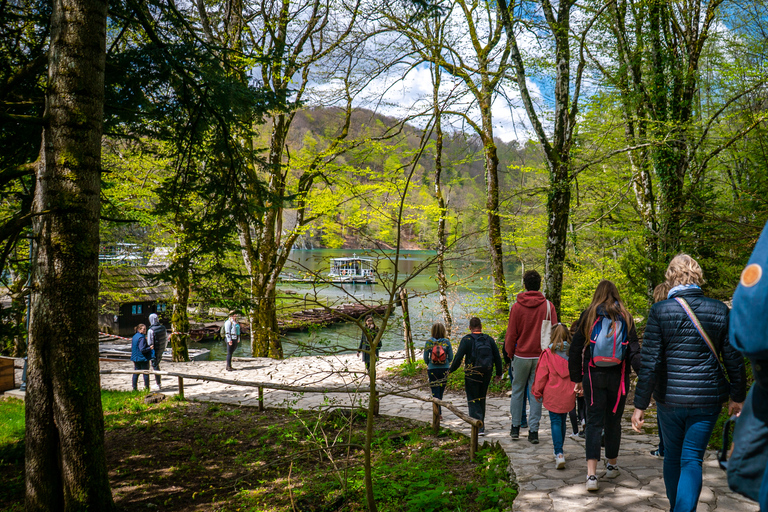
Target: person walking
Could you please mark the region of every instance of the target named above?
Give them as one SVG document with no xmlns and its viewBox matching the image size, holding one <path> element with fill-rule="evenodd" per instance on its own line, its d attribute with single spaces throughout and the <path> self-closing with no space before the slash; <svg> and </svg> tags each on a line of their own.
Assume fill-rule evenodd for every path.
<svg viewBox="0 0 768 512">
<path fill-rule="evenodd" d="M 433 324 L 431 330 L 431 338 L 425 343 L 423 358 L 427 366 L 427 372 L 431 390 L 432 397 L 442 400 L 449 370 L 453 357 L 453 351 L 450 340 L 446 337 L 446 329 L 444 325 L 438 322 Z M 438 413 L 442 420 L 441 408 L 438 404 Z"/>
<path fill-rule="evenodd" d="M 372 315 L 368 315 L 365 320 L 365 323 L 357 353 L 358 355 L 362 355 L 362 359 L 365 365 L 367 372 L 370 368 L 371 354 L 371 345 L 374 341 L 378 332 L 378 327 L 376 326 Z M 380 342 L 376 344 L 375 357 L 375 361 L 379 360 Z"/>
<path fill-rule="evenodd" d="M 147 332 L 147 342 L 154 351 L 154 356 L 151 361 L 154 371 L 160 371 L 160 363 L 167 345 L 167 329 L 160 322 L 157 314 L 153 313 L 149 315 L 150 326 Z M 161 387 L 161 375 L 155 375 L 156 384 L 159 390 Z"/>
<path fill-rule="evenodd" d="M 558 323 L 554 306 L 540 291 L 541 277 L 536 270 L 528 270 L 523 277 L 525 291 L 517 295 L 516 300 L 510 310 L 504 347 L 506 352 L 512 360 L 512 392 L 510 402 L 511 425 L 510 437 L 515 440 L 519 439 L 526 386 L 532 389 L 537 364 L 542 350 L 542 323 L 546 321 L 553 326 Z M 538 432 L 541 414 L 541 403 L 531 399 L 528 420 L 529 431 L 528 441 L 538 445 Z M 545 339 L 545 346 L 549 341 Z"/>
<path fill-rule="evenodd" d="M 146 338 L 147 329 L 145 324 L 138 324 L 135 328 L 135 333 L 132 338 L 131 347 L 131 360 L 134 364 L 134 370 L 149 370 L 149 362 L 151 355 L 151 349 L 148 344 Z M 139 374 L 132 374 L 132 386 L 133 392 L 137 390 Z M 145 388 L 149 391 L 149 374 L 143 374 Z"/>
<path fill-rule="evenodd" d="M 236 311 L 230 312 L 228 320 L 224 323 L 225 342 L 227 346 L 226 371 L 232 371 L 236 370 L 232 366 L 232 357 L 236 350 L 240 340 L 241 332 L 240 326 L 238 322 Z"/>
<path fill-rule="evenodd" d="M 590 306 L 581 313 L 569 352 L 569 371 L 576 393 L 584 395 L 586 406 L 586 433 L 585 444 L 587 464 L 586 490 L 596 491 L 600 488 L 596 472 L 601 453 L 601 437 L 604 432 L 606 478 L 617 478 L 620 473 L 617 461 L 621 438 L 621 420 L 629 387 L 630 363 L 637 373 L 640 362 L 640 348 L 633 319 L 621 301 L 619 293 L 614 283 L 603 279 L 596 288 Z"/>
<path fill-rule="evenodd" d="M 487 390 L 495 367 L 497 379 L 501 377 L 503 372 L 501 357 L 497 346 L 493 338 L 482 332 L 481 319 L 474 317 L 469 320 L 470 334 L 465 335 L 461 340 L 457 351 L 448 373 L 456 372 L 464 359 L 465 389 L 467 397 L 469 416 L 484 422 L 485 415 Z M 485 436 L 485 427 L 484 423 L 477 434 Z"/>
<path fill-rule="evenodd" d="M 574 406 L 576 394 L 569 377 L 568 360 L 568 351 L 571 338 L 570 332 L 565 325 L 558 323 L 552 330 L 550 347 L 543 351 L 538 362 L 532 394 L 549 411 L 556 469 L 565 469 L 564 443 L 566 431 L 566 418 Z"/>
<path fill-rule="evenodd" d="M 696 510 L 702 486 L 702 462 L 710 437 L 723 404 L 730 397 L 728 410 L 731 415 L 740 413 L 746 394 L 746 374 L 742 356 L 731 344 L 728 336 L 729 322 L 729 308 L 723 303 L 705 296 L 700 287 L 703 282 L 703 272 L 697 261 L 687 254 L 678 254 L 669 264 L 665 276 L 670 287 L 668 298 L 653 305 L 650 311 L 644 336 L 641 367 L 634 400 L 635 410 L 632 416 L 632 425 L 635 431 L 640 432 L 652 394 L 655 399 L 664 442 L 663 476 L 671 512 L 691 512 Z"/>
</svg>

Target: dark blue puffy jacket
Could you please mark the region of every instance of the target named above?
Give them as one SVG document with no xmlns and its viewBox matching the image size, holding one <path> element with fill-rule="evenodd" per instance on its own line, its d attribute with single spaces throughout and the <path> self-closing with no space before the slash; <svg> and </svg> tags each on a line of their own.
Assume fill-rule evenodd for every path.
<svg viewBox="0 0 768 512">
<path fill-rule="evenodd" d="M 728 337 L 729 310 L 725 304 L 717 300 L 705 297 L 700 289 L 693 288 L 679 291 L 674 295 L 686 300 L 696 315 L 718 351 L 730 379 L 730 386 L 712 353 L 679 303 L 672 298 L 654 304 L 649 314 L 642 347 L 642 359 L 634 401 L 635 408 L 647 409 L 652 394 L 656 401 L 670 406 L 683 407 L 702 407 L 722 405 L 729 397 L 735 402 L 743 402 L 746 396 L 746 379 L 743 357 L 730 343 Z"/>
<path fill-rule="evenodd" d="M 132 341 L 132 346 L 131 361 L 138 362 L 145 362 L 149 360 L 142 354 L 142 350 L 145 350 L 149 348 L 146 339 L 145 335 L 138 332 L 133 335 Z"/>
</svg>

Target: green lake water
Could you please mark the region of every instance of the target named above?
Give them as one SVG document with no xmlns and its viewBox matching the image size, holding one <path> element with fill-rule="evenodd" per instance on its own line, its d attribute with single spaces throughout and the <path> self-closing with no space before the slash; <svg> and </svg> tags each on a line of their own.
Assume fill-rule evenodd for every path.
<svg viewBox="0 0 768 512">
<path fill-rule="evenodd" d="M 281 292 L 292 292 L 303 298 L 307 293 L 310 298 L 315 294 L 335 304 L 350 303 L 357 301 L 377 301 L 387 302 L 395 275 L 395 251 L 379 251 L 317 249 L 313 250 L 293 250 L 285 271 L 294 274 L 316 272 L 327 277 L 331 258 L 357 256 L 375 259 L 380 281 L 375 285 L 355 284 L 326 284 L 284 283 L 280 285 Z M 397 283 L 404 283 L 409 292 L 409 305 L 415 346 L 418 351 L 429 338 L 429 330 L 434 321 L 443 321 L 437 293 L 435 251 L 401 251 L 397 266 Z M 448 293 L 449 306 L 454 320 L 453 339 L 457 340 L 466 332 L 469 318 L 477 315 L 478 304 L 490 296 L 492 289 L 488 256 L 480 253 L 468 254 L 448 259 L 446 263 L 451 288 Z M 361 335 L 360 329 L 353 323 L 337 323 L 312 332 L 292 332 L 283 337 L 282 343 L 286 356 L 356 351 Z M 402 308 L 396 307 L 383 335 L 382 350 L 386 351 L 403 349 Z M 223 341 L 191 345 L 211 350 L 211 360 L 223 360 L 227 356 Z M 516 263 L 506 263 L 505 273 L 508 284 L 520 280 L 519 267 Z M 238 348 L 235 356 L 250 357 L 250 342 L 246 339 Z M 377 325 L 381 326 L 381 319 L 376 319 Z"/>
</svg>

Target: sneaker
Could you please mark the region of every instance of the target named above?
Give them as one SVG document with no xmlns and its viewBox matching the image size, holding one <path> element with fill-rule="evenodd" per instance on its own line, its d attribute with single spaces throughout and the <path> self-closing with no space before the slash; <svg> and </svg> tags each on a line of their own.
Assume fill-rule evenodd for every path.
<svg viewBox="0 0 768 512">
<path fill-rule="evenodd" d="M 572 439 L 575 440 L 581 439 L 580 438 L 580 434 L 578 433 L 573 433 L 568 436 Z"/>
<path fill-rule="evenodd" d="M 484 428 L 480 428 L 478 432 L 478 436 L 484 436 L 486 435 L 485 432 Z"/>
<path fill-rule="evenodd" d="M 528 441 L 532 444 L 539 444 L 538 433 L 537 431 L 530 431 L 528 435 Z"/>
<path fill-rule="evenodd" d="M 521 424 L 521 428 L 527 429 L 528 428 L 528 424 L 527 420 L 522 420 Z"/>
<path fill-rule="evenodd" d="M 650 455 L 658 459 L 662 459 L 664 458 L 663 454 L 661 454 L 658 448 L 650 452 Z"/>
<path fill-rule="evenodd" d="M 598 491 L 599 489 L 599 483 L 597 477 L 594 475 L 589 475 L 586 482 L 586 490 L 591 492 Z"/>
<path fill-rule="evenodd" d="M 607 463 L 606 464 L 606 475 L 605 473 L 606 478 L 612 479 L 618 477 L 620 474 L 619 466 Z"/>
<path fill-rule="evenodd" d="M 585 439 L 585 431 L 583 430 L 578 433 L 578 437 L 581 439 Z"/>
<path fill-rule="evenodd" d="M 556 469 L 561 470 L 561 469 L 565 469 L 565 459 L 564 454 L 557 454 L 555 457 Z"/>
<path fill-rule="evenodd" d="M 512 426 L 511 427 L 510 432 L 510 436 L 513 440 L 517 440 L 519 439 L 519 435 L 520 427 Z"/>
</svg>

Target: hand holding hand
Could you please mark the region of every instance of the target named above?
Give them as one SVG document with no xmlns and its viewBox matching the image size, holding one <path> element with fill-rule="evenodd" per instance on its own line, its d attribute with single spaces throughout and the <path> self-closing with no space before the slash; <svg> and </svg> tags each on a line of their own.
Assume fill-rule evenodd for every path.
<svg viewBox="0 0 768 512">
<path fill-rule="evenodd" d="M 641 428 L 644 423 L 644 410 L 638 409 L 636 408 L 631 418 L 632 424 L 633 429 L 638 433 L 642 433 Z"/>
<path fill-rule="evenodd" d="M 574 390 L 577 395 L 579 396 L 583 396 L 583 384 L 581 383 L 576 383 L 574 386 Z"/>
<path fill-rule="evenodd" d="M 743 402 L 739 403 L 737 402 L 729 401 L 728 410 L 729 417 L 730 416 L 734 416 L 732 415 L 740 416 L 743 406 Z"/>
</svg>

